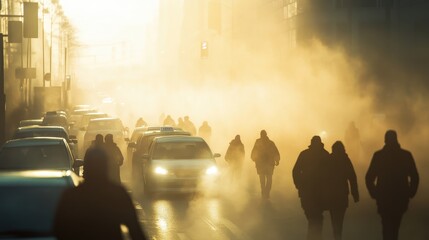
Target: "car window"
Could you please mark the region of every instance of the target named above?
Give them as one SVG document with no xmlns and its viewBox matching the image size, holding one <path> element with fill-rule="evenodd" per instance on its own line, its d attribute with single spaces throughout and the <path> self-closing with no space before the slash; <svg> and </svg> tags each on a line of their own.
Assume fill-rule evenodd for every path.
<svg viewBox="0 0 429 240">
<path fill-rule="evenodd" d="M 89 122 L 88 129 L 87 129 L 88 131 L 105 130 L 122 131 L 123 129 L 122 122 L 119 120 L 109 120 L 107 121 L 93 121 Z"/>
<path fill-rule="evenodd" d="M 42 234 L 51 232 L 53 226 L 55 211 L 60 197 L 67 185 L 61 186 L 57 184 L 53 186 L 18 186 L 12 185 L 4 186 L 0 186 L 0 217 L 0 232 L 17 231 L 33 232 Z"/>
<path fill-rule="evenodd" d="M 0 170 L 37 170 L 44 169 L 67 170 L 71 168 L 71 162 L 69 154 L 67 152 L 65 147 L 61 145 L 54 145 L 50 146 L 34 146 L 12 147 L 7 147 L 3 148 L 0 152 Z"/>
<path fill-rule="evenodd" d="M 65 131 L 27 131 L 19 132 L 19 131 L 15 133 L 14 138 L 15 139 L 27 138 L 36 137 L 55 137 L 62 138 L 68 140 L 70 139 Z"/>
<path fill-rule="evenodd" d="M 168 142 L 164 143 L 157 143 L 154 148 L 152 159 L 203 159 L 212 158 L 212 154 L 209 148 L 206 143 L 202 142 Z"/>
<path fill-rule="evenodd" d="M 66 127 L 68 125 L 67 120 L 65 117 L 57 116 L 52 116 L 48 117 L 44 117 L 42 124 L 48 126 L 61 126 Z"/>
</svg>

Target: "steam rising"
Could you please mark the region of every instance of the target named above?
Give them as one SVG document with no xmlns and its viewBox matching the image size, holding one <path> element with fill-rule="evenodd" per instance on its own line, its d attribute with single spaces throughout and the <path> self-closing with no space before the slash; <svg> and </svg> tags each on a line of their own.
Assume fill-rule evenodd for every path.
<svg viewBox="0 0 429 240">
<path fill-rule="evenodd" d="M 327 151 L 336 140 L 344 140 L 344 133 L 350 121 L 355 121 L 361 135 L 361 158 L 352 160 L 358 173 L 359 185 L 364 204 L 375 204 L 369 202 L 363 182 L 363 178 L 373 152 L 383 146 L 383 134 L 388 129 L 397 129 L 402 147 L 412 150 L 423 180 L 415 203 L 421 203 L 426 186 L 425 164 L 426 144 L 429 135 L 426 91 L 417 86 L 390 88 L 388 94 L 383 90 L 386 82 L 372 77 L 364 60 L 352 57 L 339 47 L 328 47 L 316 39 L 307 45 L 289 49 L 278 49 L 285 37 L 281 24 L 272 20 L 260 21 L 256 18 L 244 24 L 244 28 L 254 25 L 259 27 L 251 35 L 241 31 L 232 36 L 228 30 L 216 36 L 196 29 L 198 38 L 191 38 L 183 27 L 187 23 L 182 21 L 172 22 L 166 30 L 160 15 L 140 25 L 144 35 L 137 31 L 118 32 L 126 43 L 121 51 L 130 52 L 128 64 L 122 64 L 113 58 L 112 47 L 100 47 L 94 54 L 97 59 L 97 51 L 104 51 L 106 65 L 91 65 L 79 58 L 75 59 L 77 87 L 85 98 L 74 99 L 76 103 L 91 103 L 120 116 L 127 125 L 132 127 L 138 117 L 142 117 L 151 125 L 158 125 L 160 114 L 170 115 L 175 119 L 188 115 L 197 128 L 206 120 L 213 129 L 211 150 L 224 154 L 230 142 L 236 134 L 240 134 L 246 149 L 246 159 L 242 180 L 235 185 L 220 181 L 220 194 L 230 200 L 237 212 L 244 211 L 247 202 L 259 196 L 259 185 L 254 167 L 249 155 L 261 129 L 267 130 L 269 136 L 278 146 L 281 156 L 280 166 L 274 170 L 273 199 L 297 199 L 297 194 L 291 180 L 291 170 L 299 152 L 307 147 L 312 135 L 321 135 Z M 211 39 L 208 46 L 213 46 L 208 59 L 201 59 L 198 52 L 200 40 Z M 116 102 L 108 107 L 101 104 L 102 97 L 112 97 Z M 166 9 L 174 16 L 180 16 L 181 9 Z M 217 160 L 220 167 L 227 170 L 223 157 Z M 202 211 L 197 199 L 191 207 L 195 206 L 195 211 Z M 191 41 L 179 44 L 177 37 Z M 149 8 L 155 12 L 160 6 Z M 249 228 L 258 224 L 249 222 Z M 245 10 L 258 11 L 254 8 Z M 134 54 L 134 49 L 141 50 Z"/>
</svg>

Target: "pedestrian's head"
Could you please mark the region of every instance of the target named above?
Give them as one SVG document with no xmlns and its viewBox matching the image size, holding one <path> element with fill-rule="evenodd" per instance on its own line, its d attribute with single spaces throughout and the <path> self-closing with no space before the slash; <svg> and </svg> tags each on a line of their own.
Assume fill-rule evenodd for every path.
<svg viewBox="0 0 429 240">
<path fill-rule="evenodd" d="M 344 144 L 340 141 L 337 141 L 333 144 L 332 149 L 332 153 L 339 154 L 345 154 L 346 152 Z"/>
<path fill-rule="evenodd" d="M 385 144 L 388 145 L 397 145 L 398 143 L 397 134 L 395 130 L 388 130 L 385 135 Z"/>
<path fill-rule="evenodd" d="M 207 126 L 208 124 L 207 120 L 206 122 L 205 120 L 203 123 L 203 126 Z"/>
<path fill-rule="evenodd" d="M 98 143 L 103 143 L 103 136 L 101 134 L 97 134 L 95 138 L 95 142 Z"/>
<path fill-rule="evenodd" d="M 183 119 L 180 117 L 179 116 L 178 121 L 179 123 L 183 123 Z"/>
<path fill-rule="evenodd" d="M 84 171 L 83 176 L 85 180 L 85 182 L 105 182 L 108 178 L 108 168 L 107 155 L 103 149 L 97 148 L 89 148 L 84 157 Z"/>
<path fill-rule="evenodd" d="M 113 135 L 111 134 L 107 134 L 105 137 L 105 142 L 108 143 L 113 143 Z"/>
<path fill-rule="evenodd" d="M 266 138 L 267 137 L 267 133 L 266 130 L 262 130 L 260 133 L 260 137 L 262 138 Z"/>
<path fill-rule="evenodd" d="M 184 119 L 186 121 L 190 120 L 189 119 L 189 116 L 185 116 Z"/>
<path fill-rule="evenodd" d="M 241 141 L 241 139 L 240 135 L 236 135 L 235 138 L 236 141 Z"/>
<path fill-rule="evenodd" d="M 322 146 L 323 148 L 323 144 L 321 140 L 321 137 L 316 135 L 317 136 L 313 136 L 311 140 L 311 144 L 310 146 L 314 147 L 318 147 Z"/>
</svg>

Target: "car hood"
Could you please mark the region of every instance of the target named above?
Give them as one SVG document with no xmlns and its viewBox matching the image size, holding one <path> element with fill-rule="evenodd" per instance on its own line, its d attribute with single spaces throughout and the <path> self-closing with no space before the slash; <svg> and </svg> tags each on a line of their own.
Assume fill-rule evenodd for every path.
<svg viewBox="0 0 429 240">
<path fill-rule="evenodd" d="M 204 169 L 209 167 L 215 165 L 215 162 L 211 159 L 175 159 L 171 160 L 167 159 L 163 160 L 152 160 L 152 165 L 161 167 L 177 169 L 185 169 L 183 168 L 190 169 Z"/>
</svg>

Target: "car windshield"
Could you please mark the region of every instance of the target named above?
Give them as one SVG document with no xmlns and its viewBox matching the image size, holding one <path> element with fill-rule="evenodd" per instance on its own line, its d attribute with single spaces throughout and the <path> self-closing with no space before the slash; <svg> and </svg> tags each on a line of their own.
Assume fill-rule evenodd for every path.
<svg viewBox="0 0 429 240">
<path fill-rule="evenodd" d="M 62 126 L 64 127 L 68 125 L 67 120 L 65 117 L 59 116 L 48 116 L 50 117 L 45 117 L 43 120 L 43 125 L 52 126 Z"/>
<path fill-rule="evenodd" d="M 122 131 L 123 127 L 121 121 L 119 120 L 108 120 L 104 121 L 91 121 L 88 126 L 87 130 L 90 131 L 105 130 Z"/>
<path fill-rule="evenodd" d="M 155 147 L 153 155 L 153 159 L 203 159 L 212 158 L 212 154 L 209 148 L 205 142 L 167 142 L 163 143 L 158 143 Z"/>
<path fill-rule="evenodd" d="M 14 139 L 28 138 L 35 137 L 55 137 L 62 138 L 68 140 L 68 136 L 66 132 L 64 131 L 18 131 L 20 132 L 16 132 L 14 136 Z"/>
<path fill-rule="evenodd" d="M 87 127 L 91 119 L 102 118 L 107 117 L 107 114 L 96 114 L 92 115 L 84 115 L 82 118 L 80 125 L 80 127 Z"/>
<path fill-rule="evenodd" d="M 52 233 L 55 211 L 60 197 L 62 193 L 67 186 L 65 184 L 62 186 L 57 185 L 51 186 L 19 186 L 12 185 L 4 186 L 0 186 L 0 237 L 16 234 L 20 232 L 38 235 Z"/>
<path fill-rule="evenodd" d="M 0 152 L 0 170 L 36 170 L 45 169 L 62 170 L 66 170 L 70 169 L 71 165 L 70 159 L 65 147 L 61 145 L 54 145 L 50 146 L 31 146 L 11 147 L 7 147 L 3 148 Z"/>
</svg>

